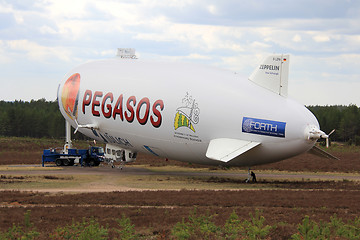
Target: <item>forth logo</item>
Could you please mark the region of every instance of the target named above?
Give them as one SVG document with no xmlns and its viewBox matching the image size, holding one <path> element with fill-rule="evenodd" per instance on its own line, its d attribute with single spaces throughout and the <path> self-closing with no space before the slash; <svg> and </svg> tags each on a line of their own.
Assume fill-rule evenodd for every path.
<svg viewBox="0 0 360 240">
<path fill-rule="evenodd" d="M 242 132 L 247 133 L 255 134 L 264 135 L 275 137 L 279 137 L 284 138 L 285 136 L 285 131 L 286 123 L 284 122 L 274 121 L 270 120 L 251 118 L 245 117 L 243 118 L 242 127 Z"/>
</svg>

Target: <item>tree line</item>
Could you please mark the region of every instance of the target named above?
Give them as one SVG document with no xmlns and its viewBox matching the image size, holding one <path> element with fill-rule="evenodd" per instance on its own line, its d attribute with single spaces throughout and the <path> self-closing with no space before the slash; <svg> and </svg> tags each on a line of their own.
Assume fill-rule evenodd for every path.
<svg viewBox="0 0 360 240">
<path fill-rule="evenodd" d="M 0 136 L 32 137 L 37 138 L 47 137 L 48 138 L 63 138 L 65 134 L 65 121 L 59 110 L 57 101 L 47 101 L 43 98 L 38 100 L 31 100 L 30 102 L 20 101 L 9 102 L 7 101 L 0 101 Z M 330 133 L 333 129 L 337 129 L 331 136 L 331 141 L 336 141 L 360 144 L 360 109 L 355 105 L 344 106 L 340 105 L 336 106 L 310 106 L 306 107 L 317 117 L 322 130 L 326 133 Z M 80 133 L 76 133 L 75 138 L 80 139 L 86 138 Z"/>
<path fill-rule="evenodd" d="M 29 102 L 21 101 L 8 102 L 4 101 L 0 101 L 0 136 L 28 137 L 39 138 L 64 138 L 65 134 L 65 120 L 61 114 L 58 106 L 57 101 L 47 101 L 43 98 L 38 100 L 32 100 Z"/>
<path fill-rule="evenodd" d="M 336 130 L 331 136 L 330 138 L 332 141 L 345 142 L 352 144 L 360 145 L 360 108 L 352 104 L 348 106 L 337 105 L 333 106 L 308 106 L 307 108 L 315 115 L 318 120 L 321 127 L 321 130 L 328 134 L 334 129 Z"/>
</svg>

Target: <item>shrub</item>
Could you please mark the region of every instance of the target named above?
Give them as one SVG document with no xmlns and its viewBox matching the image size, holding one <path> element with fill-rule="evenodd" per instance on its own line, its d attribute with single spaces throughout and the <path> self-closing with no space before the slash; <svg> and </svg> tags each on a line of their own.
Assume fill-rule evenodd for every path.
<svg viewBox="0 0 360 240">
<path fill-rule="evenodd" d="M 301 224 L 298 225 L 298 232 L 292 235 L 292 239 L 305 239 L 303 240 L 310 239 L 336 239 L 339 237 L 347 239 L 360 239 L 360 217 L 356 218 L 353 223 L 350 221 L 346 224 L 340 219 L 335 215 L 330 218 L 330 221 L 328 223 L 320 221 L 318 225 L 315 221 L 310 221 L 309 216 L 305 216 Z"/>
<path fill-rule="evenodd" d="M 138 236 L 136 235 L 135 231 L 135 227 L 132 223 L 131 225 L 131 220 L 128 218 L 123 214 L 121 219 L 117 219 L 118 225 L 119 225 L 119 229 L 113 229 L 120 235 L 120 239 L 125 240 L 137 239 Z"/>
<path fill-rule="evenodd" d="M 250 217 L 250 221 L 244 221 L 244 223 L 243 223 L 246 229 L 246 233 L 249 238 L 247 239 L 262 239 L 268 235 L 272 227 L 268 225 L 264 225 L 265 219 L 265 217 L 261 216 L 261 211 L 257 210 L 256 210 L 254 216 L 251 212 L 249 213 Z"/>
<path fill-rule="evenodd" d="M 183 217 L 182 222 L 177 223 L 172 230 L 172 234 L 175 239 L 212 239 L 216 237 L 220 232 L 220 228 L 215 225 L 212 221 L 212 216 L 207 213 L 206 215 L 202 215 L 198 216 L 197 213 L 196 207 L 190 214 L 186 223 Z"/>
<path fill-rule="evenodd" d="M 13 226 L 9 228 L 7 232 L 3 233 L 0 233 L 0 238 L 1 240 L 10 239 L 20 239 L 29 240 L 34 239 L 40 235 L 40 233 L 36 231 L 36 230 L 30 220 L 31 214 L 31 210 L 27 210 L 25 214 L 24 215 L 24 228 L 18 225 L 13 224 Z"/>
<path fill-rule="evenodd" d="M 64 227 L 59 227 L 55 230 L 55 234 L 51 234 L 50 237 L 52 239 L 70 239 L 85 240 L 89 239 L 98 240 L 107 239 L 108 235 L 108 231 L 107 228 L 102 227 L 96 220 L 92 218 L 88 220 L 87 221 L 84 217 L 82 222 L 74 222 L 70 225 L 68 225 Z"/>
<path fill-rule="evenodd" d="M 225 236 L 225 239 L 229 239 L 230 240 L 234 239 L 239 239 L 239 236 L 244 235 L 246 227 L 244 225 L 239 218 L 235 211 L 236 210 L 234 210 L 226 221 L 226 222 L 223 228 L 223 232 Z"/>
</svg>

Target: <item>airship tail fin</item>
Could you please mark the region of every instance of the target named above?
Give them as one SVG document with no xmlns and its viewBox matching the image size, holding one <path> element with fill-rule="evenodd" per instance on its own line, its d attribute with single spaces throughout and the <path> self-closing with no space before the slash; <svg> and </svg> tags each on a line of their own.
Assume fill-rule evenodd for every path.
<svg viewBox="0 0 360 240">
<path fill-rule="evenodd" d="M 228 162 L 240 155 L 257 146 L 260 145 L 260 142 L 255 142 L 236 139 L 220 138 L 216 139 L 214 139 L 210 141 L 206 154 L 206 158 L 207 157 L 211 159 L 220 161 L 224 162 Z"/>
<path fill-rule="evenodd" d="M 284 55 L 285 54 L 275 54 L 267 57 L 265 59 L 256 69 L 249 78 L 249 80 L 273 92 L 282 96 L 287 97 L 288 93 L 288 82 L 289 62 L 290 58 L 288 54 Z"/>
</svg>

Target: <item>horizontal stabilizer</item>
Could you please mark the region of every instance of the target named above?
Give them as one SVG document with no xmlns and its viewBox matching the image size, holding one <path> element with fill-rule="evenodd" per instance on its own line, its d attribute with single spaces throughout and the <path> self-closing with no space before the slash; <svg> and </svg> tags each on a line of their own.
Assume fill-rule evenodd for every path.
<svg viewBox="0 0 360 240">
<path fill-rule="evenodd" d="M 313 146 L 308 152 L 312 154 L 316 155 L 320 157 L 325 158 L 336 160 L 340 160 L 340 159 L 332 155 L 327 152 L 316 146 Z"/>
<path fill-rule="evenodd" d="M 235 139 L 221 138 L 217 139 L 214 139 L 210 141 L 206 154 L 206 158 L 207 157 L 211 159 L 226 162 L 228 162 L 236 157 L 257 146 L 261 143 L 259 142 L 254 142 Z"/>
<path fill-rule="evenodd" d="M 289 55 L 275 54 L 267 57 L 257 68 L 252 74 L 249 78 L 249 80 L 255 83 L 260 86 L 265 88 L 273 92 L 282 96 L 287 97 L 288 93 L 288 83 L 289 61 Z"/>
</svg>

